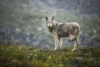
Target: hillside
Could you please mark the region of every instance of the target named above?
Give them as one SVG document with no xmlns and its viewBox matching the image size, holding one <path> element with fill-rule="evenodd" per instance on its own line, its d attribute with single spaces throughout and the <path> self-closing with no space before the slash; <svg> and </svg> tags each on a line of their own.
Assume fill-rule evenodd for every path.
<svg viewBox="0 0 100 67">
<path fill-rule="evenodd" d="M 45 49 L 52 48 L 54 47 L 54 40 L 52 36 L 50 34 L 47 29 L 45 20 L 45 16 L 49 16 L 50 17 L 54 15 L 55 16 L 55 20 L 59 22 L 70 22 L 70 21 L 79 23 L 79 24 L 81 28 L 81 33 L 79 39 L 80 45 L 83 46 L 100 46 L 100 29 L 99 31 L 100 26 L 100 22 L 99 11 L 100 13 L 98 6 L 99 8 L 99 1 L 90 0 L 84 1 L 86 0 L 62 0 L 64 1 L 56 0 L 1 0 L 0 3 L 0 43 L 4 44 L 8 44 L 8 45 L 12 44 L 17 45 L 23 44 L 32 46 Z M 63 43 L 65 47 L 68 46 L 72 46 L 72 43 L 68 42 L 68 38 L 64 38 L 63 41 L 65 43 Z M 79 9 L 79 13 L 78 11 Z"/>
<path fill-rule="evenodd" d="M 71 48 L 65 48 L 62 50 L 55 50 L 57 51 L 51 50 L 44 50 L 32 47 L 22 45 L 18 46 L 10 45 L 11 46 L 4 45 L 0 45 L 0 67 L 99 67 L 100 65 L 100 47 L 96 48 L 82 48 L 78 51 L 76 52 L 71 52 L 71 50 L 70 52 Z"/>
</svg>

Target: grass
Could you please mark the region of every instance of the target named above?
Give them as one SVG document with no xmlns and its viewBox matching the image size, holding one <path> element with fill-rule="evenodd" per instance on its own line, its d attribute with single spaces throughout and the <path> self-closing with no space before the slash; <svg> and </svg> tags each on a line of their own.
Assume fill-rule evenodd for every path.
<svg viewBox="0 0 100 67">
<path fill-rule="evenodd" d="M 44 50 L 37 48 L 26 46 L 22 45 L 18 46 L 14 46 L 10 45 L 11 46 L 5 45 L 0 45 L 0 67 L 99 67 L 100 65 L 100 50 L 99 46 L 98 48 L 82 48 L 78 51 L 77 52 L 73 52 L 69 51 L 72 49 L 68 48 L 69 49 L 65 48 L 62 50 L 55 50 L 57 51 L 51 50 Z"/>
</svg>

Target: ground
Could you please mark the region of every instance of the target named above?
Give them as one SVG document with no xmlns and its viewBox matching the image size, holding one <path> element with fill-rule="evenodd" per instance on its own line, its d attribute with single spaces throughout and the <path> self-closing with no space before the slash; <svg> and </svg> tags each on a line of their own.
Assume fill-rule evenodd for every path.
<svg viewBox="0 0 100 67">
<path fill-rule="evenodd" d="M 83 48 L 81 47 L 79 51 L 73 52 L 69 51 L 73 48 L 65 48 L 62 50 L 46 50 L 38 48 L 36 48 L 28 46 L 22 45 L 18 46 L 14 45 L 0 45 L 0 67 L 100 67 L 100 47 Z"/>
</svg>

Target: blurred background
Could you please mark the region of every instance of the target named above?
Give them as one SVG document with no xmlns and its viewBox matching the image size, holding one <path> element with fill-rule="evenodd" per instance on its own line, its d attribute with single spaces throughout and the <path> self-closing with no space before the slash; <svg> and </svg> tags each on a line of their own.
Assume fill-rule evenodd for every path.
<svg viewBox="0 0 100 67">
<path fill-rule="evenodd" d="M 22 44 L 36 47 L 45 49 L 49 49 L 54 48 L 54 40 L 53 38 L 48 31 L 46 27 L 46 26 L 45 16 L 52 17 L 50 16 L 55 16 L 55 20 L 59 22 L 69 22 L 73 21 L 79 23 L 79 24 L 81 27 L 81 33 L 79 38 L 79 42 L 81 46 L 97 47 L 100 46 L 100 0 L 0 0 L 0 42 L 1 44 L 12 45 L 20 45 Z M 63 38 L 63 47 L 73 46 L 73 43 L 68 42 L 68 38 Z"/>
</svg>

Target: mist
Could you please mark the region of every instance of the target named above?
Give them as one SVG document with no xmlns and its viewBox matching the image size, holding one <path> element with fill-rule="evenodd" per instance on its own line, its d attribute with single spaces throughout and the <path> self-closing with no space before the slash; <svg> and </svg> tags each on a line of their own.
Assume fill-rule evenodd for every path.
<svg viewBox="0 0 100 67">
<path fill-rule="evenodd" d="M 79 24 L 81 27 L 81 33 L 79 38 L 79 42 L 81 46 L 85 46 L 96 47 L 100 46 L 100 29 L 99 31 L 100 25 L 100 3 L 99 5 L 100 1 L 98 0 L 1 0 L 0 3 L 0 42 L 1 44 L 14 45 L 20 45 L 22 44 L 37 47 L 45 49 L 52 48 L 54 47 L 54 40 L 52 36 L 50 34 L 47 29 L 45 20 L 45 16 L 50 16 L 48 17 L 55 16 L 55 20 L 61 22 L 69 22 L 71 21 L 79 23 Z M 63 46 L 73 46 L 72 43 L 68 42 L 68 38 L 64 38 L 63 41 L 64 41 Z"/>
</svg>

